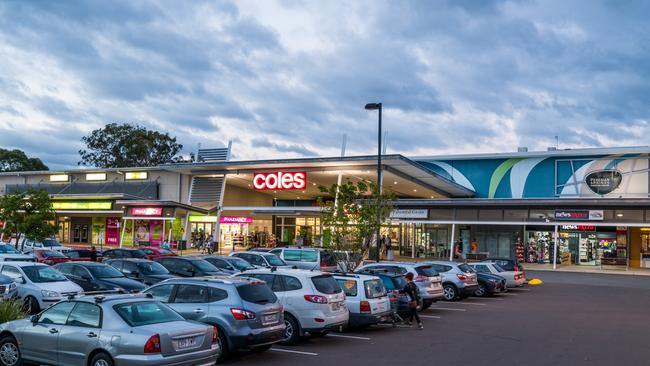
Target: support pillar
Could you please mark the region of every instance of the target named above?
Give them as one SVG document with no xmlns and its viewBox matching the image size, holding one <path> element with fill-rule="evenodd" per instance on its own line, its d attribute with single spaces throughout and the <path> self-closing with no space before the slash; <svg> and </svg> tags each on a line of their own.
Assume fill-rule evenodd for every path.
<svg viewBox="0 0 650 366">
<path fill-rule="evenodd" d="M 449 260 L 452 261 L 453 261 L 453 257 L 455 249 L 455 233 L 456 223 L 452 224 L 451 235 L 450 253 L 450 257 Z"/>
<path fill-rule="evenodd" d="M 558 241 L 559 237 L 558 230 L 558 225 L 555 225 L 554 228 L 554 240 L 553 259 L 553 268 L 554 270 L 557 269 L 557 263 L 558 245 Z"/>
</svg>

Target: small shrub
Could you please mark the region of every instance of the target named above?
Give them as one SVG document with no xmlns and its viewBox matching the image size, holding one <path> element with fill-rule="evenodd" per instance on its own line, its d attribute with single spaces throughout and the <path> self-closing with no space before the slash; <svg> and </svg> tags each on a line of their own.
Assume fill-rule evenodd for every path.
<svg viewBox="0 0 650 366">
<path fill-rule="evenodd" d="M 24 318 L 26 315 L 22 302 L 15 300 L 5 300 L 0 302 L 0 323 L 4 323 L 15 320 Z"/>
</svg>

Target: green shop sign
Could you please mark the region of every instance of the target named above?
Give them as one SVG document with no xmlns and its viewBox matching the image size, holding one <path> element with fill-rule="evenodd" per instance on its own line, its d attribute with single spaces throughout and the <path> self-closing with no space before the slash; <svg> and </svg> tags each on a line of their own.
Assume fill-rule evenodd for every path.
<svg viewBox="0 0 650 366">
<path fill-rule="evenodd" d="M 51 203 L 52 209 L 57 210 L 112 210 L 112 201 L 90 201 L 72 202 L 60 201 L 56 201 Z"/>
<path fill-rule="evenodd" d="M 204 216 L 194 215 L 190 215 L 189 220 L 191 222 L 213 223 L 217 223 L 217 216 Z"/>
</svg>

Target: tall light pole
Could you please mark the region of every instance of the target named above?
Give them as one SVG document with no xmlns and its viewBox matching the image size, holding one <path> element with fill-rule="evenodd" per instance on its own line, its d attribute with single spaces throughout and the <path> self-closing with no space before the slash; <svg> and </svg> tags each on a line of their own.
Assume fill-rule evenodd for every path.
<svg viewBox="0 0 650 366">
<path fill-rule="evenodd" d="M 381 165 L 382 145 L 382 103 L 369 103 L 365 105 L 365 110 L 378 110 L 378 143 L 377 166 L 377 183 L 378 187 L 377 198 L 377 221 L 376 244 L 376 261 L 379 262 L 380 260 L 380 243 L 381 221 L 381 211 L 379 208 L 380 198 L 382 190 L 382 169 Z"/>
</svg>

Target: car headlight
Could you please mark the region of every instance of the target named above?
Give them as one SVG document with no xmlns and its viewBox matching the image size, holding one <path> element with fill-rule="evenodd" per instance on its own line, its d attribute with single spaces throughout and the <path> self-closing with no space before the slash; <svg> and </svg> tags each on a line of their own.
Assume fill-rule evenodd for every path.
<svg viewBox="0 0 650 366">
<path fill-rule="evenodd" d="M 5 288 L 5 293 L 7 293 L 16 289 L 17 287 L 16 283 L 14 282 L 13 281 L 10 285 Z"/>
<path fill-rule="evenodd" d="M 62 296 L 57 292 L 56 291 L 42 290 L 41 292 L 43 297 L 52 298 L 57 298 Z"/>
</svg>

